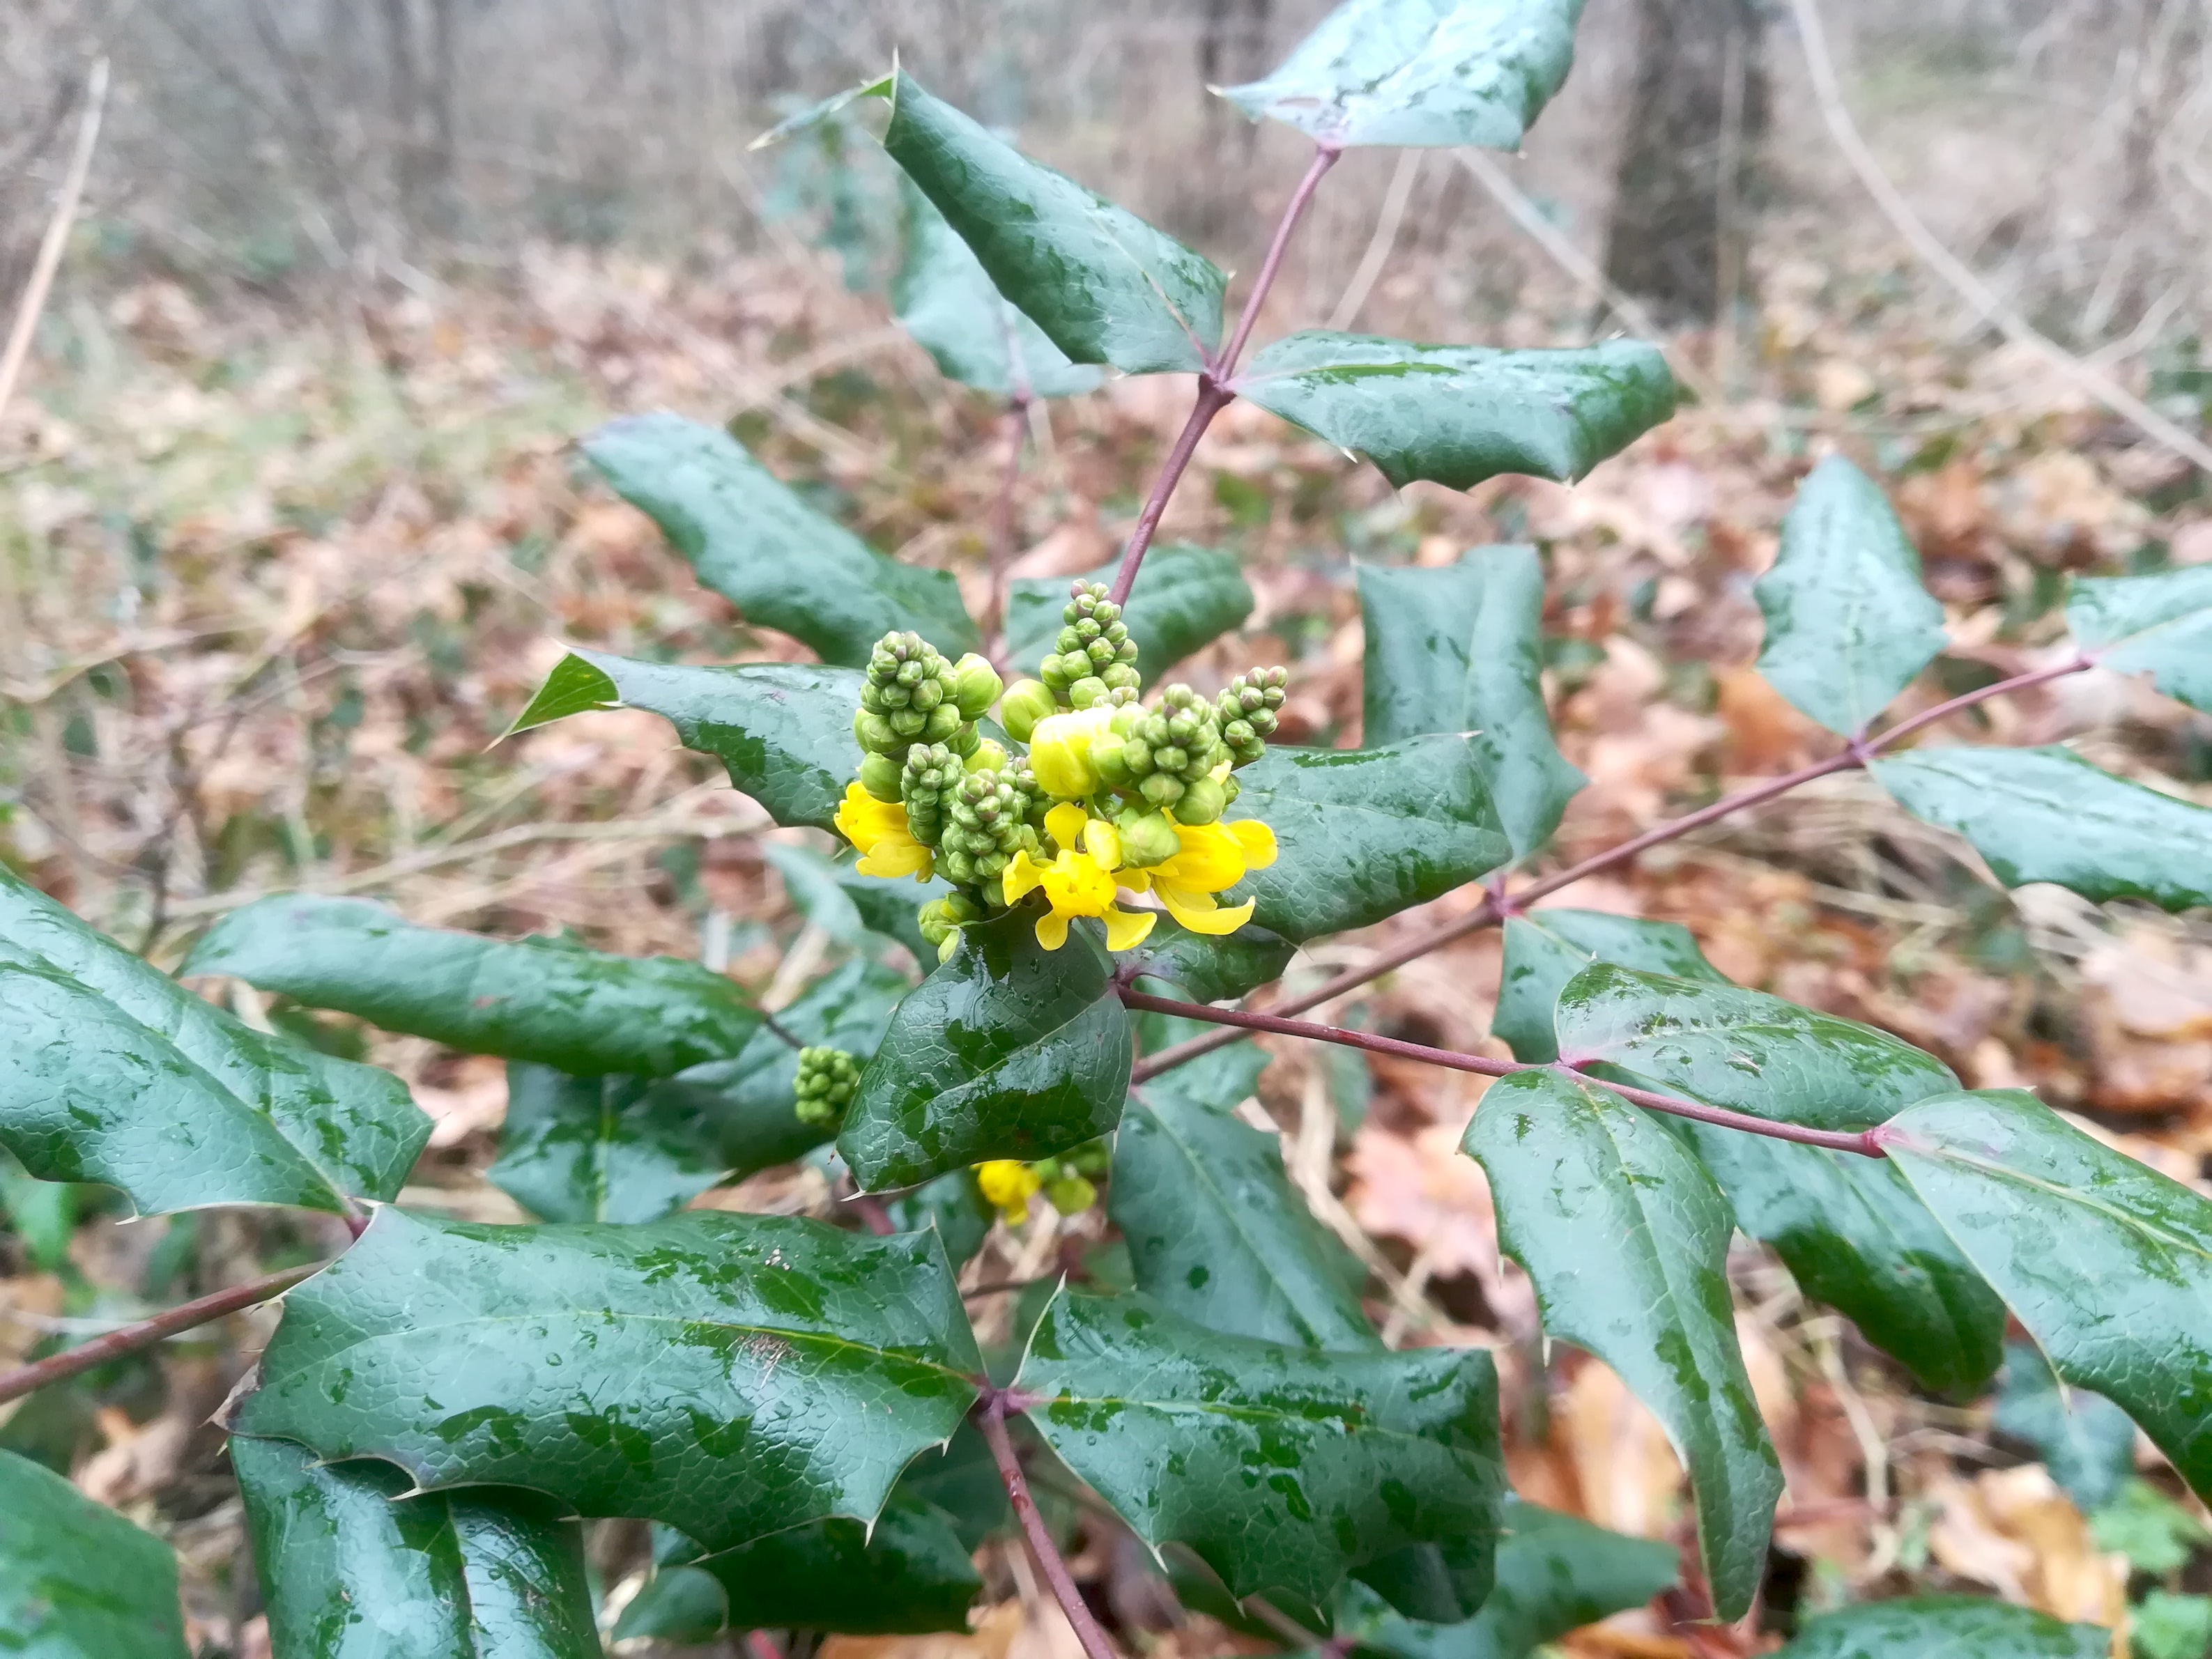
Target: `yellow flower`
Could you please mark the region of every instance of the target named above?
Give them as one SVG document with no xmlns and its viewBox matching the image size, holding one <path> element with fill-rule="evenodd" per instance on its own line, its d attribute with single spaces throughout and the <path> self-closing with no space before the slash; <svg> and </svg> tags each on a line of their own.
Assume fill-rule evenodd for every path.
<svg viewBox="0 0 2212 1659">
<path fill-rule="evenodd" d="M 1255 819 L 1200 825 L 1175 825 L 1181 850 L 1150 868 L 1121 872 L 1121 881 L 1133 890 L 1154 890 L 1176 921 L 1191 932 L 1215 935 L 1231 933 L 1250 919 L 1255 906 L 1251 899 L 1232 908 L 1220 908 L 1214 895 L 1238 883 L 1249 871 L 1271 866 L 1277 854 L 1275 837 L 1269 827 Z"/>
<path fill-rule="evenodd" d="M 978 1187 L 985 1199 L 995 1207 L 1008 1225 L 1018 1224 L 1026 1219 L 1031 1197 L 1042 1185 L 1039 1176 L 1027 1163 L 1008 1159 L 986 1162 L 975 1167 Z"/>
<path fill-rule="evenodd" d="M 1090 756 L 1092 742 L 1109 729 L 1114 710 L 1103 703 L 1088 709 L 1051 715 L 1036 724 L 1030 740 L 1029 757 L 1036 782 L 1048 794 L 1066 800 L 1084 799 L 1099 789 L 1101 780 Z"/>
<path fill-rule="evenodd" d="M 1024 851 L 1015 854 L 1003 876 L 1005 900 L 1010 906 L 1034 890 L 1042 889 L 1051 909 L 1035 924 L 1037 941 L 1047 951 L 1058 951 L 1066 941 L 1069 920 L 1080 915 L 1103 919 L 1109 951 L 1130 950 L 1147 936 L 1157 920 L 1152 913 L 1123 911 L 1115 902 L 1121 855 L 1118 836 L 1111 824 L 1089 817 L 1082 806 L 1066 801 L 1052 809 L 1045 821 L 1048 833 L 1060 849 L 1049 863 L 1040 865 Z"/>
<path fill-rule="evenodd" d="M 834 821 L 838 830 L 863 855 L 855 867 L 861 872 L 879 877 L 914 876 L 918 882 L 927 882 L 934 870 L 932 849 L 915 840 L 909 830 L 903 805 L 878 801 L 857 781 L 850 783 Z"/>
</svg>

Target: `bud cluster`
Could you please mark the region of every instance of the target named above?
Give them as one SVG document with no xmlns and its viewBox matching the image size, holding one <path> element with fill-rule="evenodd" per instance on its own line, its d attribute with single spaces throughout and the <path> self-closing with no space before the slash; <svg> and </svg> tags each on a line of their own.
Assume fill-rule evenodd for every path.
<svg viewBox="0 0 2212 1659">
<path fill-rule="evenodd" d="M 989 769 L 968 772 L 945 796 L 947 821 L 940 841 L 946 877 L 957 885 L 970 886 L 997 880 L 1018 850 L 1038 854 L 1041 842 L 1030 819 L 1037 796 L 1026 775 Z"/>
<path fill-rule="evenodd" d="M 907 751 L 898 793 L 904 803 L 909 833 L 921 843 L 933 848 L 940 845 L 946 804 L 964 775 L 964 763 L 948 744 L 915 744 Z"/>
<path fill-rule="evenodd" d="M 972 755 L 981 740 L 973 721 L 998 698 L 1003 684 L 987 660 L 971 653 L 952 664 L 915 633 L 894 631 L 879 641 L 871 654 L 853 730 L 865 753 L 859 781 L 872 798 L 887 803 L 902 799 L 902 769 L 915 745 L 943 746 L 957 756 Z"/>
<path fill-rule="evenodd" d="M 840 1127 L 859 1081 L 860 1067 L 856 1057 L 848 1052 L 829 1047 L 808 1047 L 799 1049 L 795 1084 L 795 1115 L 803 1122 L 830 1129 Z"/>
<path fill-rule="evenodd" d="M 1265 740 L 1277 730 L 1278 713 L 1285 700 L 1286 671 L 1279 666 L 1272 668 L 1255 668 L 1233 678 L 1215 701 L 1220 734 L 1238 769 L 1254 763 L 1264 753 Z"/>
<path fill-rule="evenodd" d="M 1109 599 L 1105 584 L 1074 581 L 1069 603 L 1063 608 L 1063 624 L 1040 668 L 1041 679 L 1060 708 L 1084 708 L 1107 702 L 1133 701 L 1140 683 L 1134 665 L 1139 651 L 1122 619 L 1122 609 Z"/>
</svg>

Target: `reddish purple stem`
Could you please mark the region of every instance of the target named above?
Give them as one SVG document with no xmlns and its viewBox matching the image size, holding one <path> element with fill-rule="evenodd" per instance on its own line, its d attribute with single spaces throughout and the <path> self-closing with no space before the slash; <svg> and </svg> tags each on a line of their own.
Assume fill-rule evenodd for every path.
<svg viewBox="0 0 2212 1659">
<path fill-rule="evenodd" d="M 1089 1659 L 1115 1659 L 1112 1646 L 1084 1599 L 1037 1510 L 1005 1423 L 1009 1409 L 1024 1409 L 1028 1401 L 1006 1390 L 988 1389 L 975 1418 L 988 1446 L 1030 1553 Z"/>
</svg>

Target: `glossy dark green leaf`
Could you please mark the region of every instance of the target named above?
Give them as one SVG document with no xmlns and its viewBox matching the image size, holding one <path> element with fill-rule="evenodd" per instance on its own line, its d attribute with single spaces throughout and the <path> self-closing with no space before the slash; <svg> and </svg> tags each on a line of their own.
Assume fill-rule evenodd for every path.
<svg viewBox="0 0 2212 1659">
<path fill-rule="evenodd" d="M 2148 672 L 2159 690 L 2202 711 L 2212 712 L 2212 565 L 2197 565 L 2151 574 L 2110 579 L 2075 578 L 2068 594 L 2065 616 L 2077 642 L 2105 667 L 2120 672 Z"/>
<path fill-rule="evenodd" d="M 873 550 L 781 483 L 725 430 L 664 411 L 619 418 L 591 434 L 581 447 L 617 493 L 651 517 L 707 586 L 731 599 L 750 623 L 789 633 L 829 664 L 864 666 L 873 645 L 888 631 L 912 629 L 951 656 L 976 648 L 980 640 L 951 573 L 904 565 Z"/>
<path fill-rule="evenodd" d="M 1568 74 L 1583 0 L 1348 0 L 1328 14 L 1281 65 L 1262 80 L 1222 91 L 1251 117 L 1277 118 L 1331 146 L 1485 147 L 1511 151 Z"/>
<path fill-rule="evenodd" d="M 1930 1596 L 1868 1603 L 1819 1617 L 1772 1659 L 2106 1659 L 2112 1647 L 2112 1632 L 2094 1625 L 2062 1623 L 2045 1613 L 1994 1599 Z"/>
<path fill-rule="evenodd" d="M 374 1455 L 399 1465 L 424 1489 L 483 1483 L 532 1487 L 583 1514 L 659 1519 L 718 1549 L 832 1516 L 870 1519 L 914 1455 L 950 1436 L 974 1401 L 980 1361 L 943 1251 L 930 1234 L 872 1237 L 799 1218 L 694 1212 L 640 1225 L 491 1226 L 442 1221 L 385 1208 L 349 1253 L 287 1297 L 284 1320 L 260 1361 L 258 1389 L 233 1408 L 234 1431 L 298 1440 L 329 1460 Z"/>
<path fill-rule="evenodd" d="M 473 1488 L 404 1498 L 408 1478 L 389 1464 L 367 1461 L 319 1465 L 306 1449 L 289 1442 L 237 1437 L 230 1443 L 268 1615 L 271 1646 L 289 1659 L 600 1659 L 579 1525 L 550 1500 L 530 1492 Z"/>
<path fill-rule="evenodd" d="M 724 1629 L 803 1629 L 863 1636 L 968 1631 L 968 1607 L 982 1586 L 966 1548 L 945 1513 L 900 1489 L 893 1493 L 872 1528 L 856 1519 L 835 1519 L 808 1524 L 715 1555 L 681 1550 L 660 1565 L 653 1582 L 624 1610 L 616 1637 L 656 1636 L 696 1643 L 708 1640 Z M 713 1598 L 690 1575 L 703 1577 L 720 1592 Z"/>
<path fill-rule="evenodd" d="M 1318 1603 L 1353 1569 L 1413 1545 L 1449 1540 L 1466 1546 L 1486 1582 L 1502 1494 L 1495 1374 L 1487 1353 L 1467 1350 L 1319 1353 L 1223 1334 L 1182 1319 L 1139 1295 L 1106 1298 L 1060 1294 L 1038 1323 L 1015 1386 L 1045 1399 L 1030 1415 L 1042 1438 L 1155 1550 L 1172 1541 L 1187 1544 L 1238 1597 L 1272 1591 Z"/>
<path fill-rule="evenodd" d="M 894 109 L 883 143 L 974 253 L 996 289 L 1030 319 L 1073 362 L 1111 365 L 1130 374 L 1199 370 L 1219 343 L 1225 276 L 1217 267 L 1163 233 L 1063 175 L 1030 160 L 900 73 L 890 82 Z"/>
<path fill-rule="evenodd" d="M 1256 899 L 1255 921 L 1292 942 L 1366 926 L 1450 890 L 1503 865 L 1511 857 L 1511 844 L 1500 827 L 1473 742 L 1463 737 L 1432 733 L 1386 747 L 1346 750 L 1271 746 L 1263 758 L 1239 774 L 1243 791 L 1228 817 L 1259 818 L 1272 826 L 1279 845 L 1276 863 L 1251 875 L 1230 896 Z"/>
<path fill-rule="evenodd" d="M 2091 1390 L 2063 1385 L 2039 1350 L 2031 1342 L 2005 1344 L 2003 1382 L 1996 1396 L 1990 1427 L 2033 1447 L 2053 1479 L 2086 1515 L 2112 1501 L 2133 1473 L 2135 1425 L 2122 1409 Z"/>
<path fill-rule="evenodd" d="M 812 848 L 765 839 L 757 844 L 763 857 L 782 880 L 787 896 L 809 922 L 822 929 L 833 943 L 852 948 L 860 943 L 868 929 L 850 893 L 838 879 L 836 865 Z"/>
<path fill-rule="evenodd" d="M 2212 811 L 2104 771 L 2061 746 L 2024 749 L 1960 747 L 1923 750 L 1877 759 L 1869 767 L 1883 787 L 1913 816 L 1964 835 L 2007 887 L 2051 881 L 2097 902 L 2137 896 L 2173 911 L 2212 903 Z"/>
<path fill-rule="evenodd" d="M 965 1264 L 981 1247 L 995 1218 L 995 1211 L 982 1196 L 972 1170 L 951 1170 L 907 1192 L 885 1199 L 885 1208 L 900 1231 L 917 1231 L 933 1227 L 939 1233 L 949 1261 L 957 1267 Z"/>
<path fill-rule="evenodd" d="M 973 252 L 910 180 L 905 180 L 904 199 L 908 216 L 904 258 L 890 295 L 895 317 L 948 378 L 980 390 L 1004 396 L 1056 398 L 1088 392 L 1101 384 L 1103 374 L 1096 367 L 1073 364 L 1037 326 L 1000 295 Z"/>
<path fill-rule="evenodd" d="M 721 760 L 734 787 L 758 801 L 781 825 L 830 829 L 846 787 L 857 771 L 862 754 L 851 730 L 863 678 L 858 671 L 795 663 L 704 666 L 651 663 L 578 649 L 556 668 L 517 723 L 517 730 L 588 708 L 635 706 L 669 720 L 684 745 Z M 569 693 L 595 674 L 611 689 L 588 702 Z"/>
<path fill-rule="evenodd" d="M 1567 803 L 1586 780 L 1558 751 L 1540 684 L 1544 571 L 1533 547 L 1499 546 L 1472 550 L 1455 565 L 1437 569 L 1362 566 L 1358 572 L 1365 635 L 1363 744 L 1376 748 L 1428 732 L 1472 732 L 1474 754 L 1516 856 L 1525 856 L 1549 840 Z"/>
<path fill-rule="evenodd" d="M 1366 1274 L 1339 1241 L 1317 1224 L 1286 1176 L 1278 1139 L 1237 1119 L 1234 1109 L 1250 1094 L 1267 1057 L 1249 1042 L 1240 1042 L 1167 1073 L 1132 1095 L 1115 1139 L 1108 1212 L 1127 1242 L 1138 1287 L 1174 1313 L 1213 1329 L 1292 1346 L 1348 1352 L 1381 1346 L 1361 1309 L 1358 1293 Z"/>
<path fill-rule="evenodd" d="M 622 707 L 621 696 L 613 680 L 605 672 L 574 653 L 562 658 L 501 737 L 510 737 L 574 714 Z"/>
<path fill-rule="evenodd" d="M 1969 1398 L 1990 1380 L 2001 1359 L 2002 1304 L 1887 1162 L 1692 1123 L 1682 1128 L 1729 1197 L 1744 1231 L 1775 1247 L 1807 1295 L 1848 1314 L 1870 1341 L 1899 1360 L 1928 1391 Z M 1607 964 L 1580 974 L 1557 999 L 1558 1041 L 1574 1057 L 1620 1075 L 1759 1116 L 1845 1130 L 1872 1127 L 1913 1101 L 1955 1087 L 1956 1078 L 1936 1059 L 1879 1030 L 1726 984 L 1698 957 L 1694 973 L 1678 978 Z M 1630 929 L 1650 925 L 1618 923 L 1608 961 L 1631 955 L 1643 969 L 1661 957 L 1638 951 Z M 1516 941 L 1509 933 L 1506 981 L 1512 983 Z"/>
<path fill-rule="evenodd" d="M 864 1191 L 909 1186 L 954 1168 L 997 1158 L 1034 1159 L 1072 1149 L 1112 1129 L 1120 1115 L 1132 1063 L 1131 1035 L 1123 1007 L 1109 985 L 1112 964 L 1089 927 L 1073 927 L 1061 950 L 1047 952 L 1034 939 L 1034 913 L 1018 909 L 967 930 L 963 947 L 899 1006 L 883 1042 L 863 1073 L 837 1146 Z"/>
<path fill-rule="evenodd" d="M 2033 1338 L 2062 1379 L 2106 1396 L 2133 1417 L 2199 1496 L 2212 1494 L 2212 1202 L 2075 1128 L 2023 1091 L 1957 1091 L 1926 1100 L 1896 1116 L 1883 1132 L 1887 1148 L 1920 1196 Z"/>
<path fill-rule="evenodd" d="M 557 1222 L 642 1222 L 667 1214 L 718 1182 L 725 1170 L 711 1109 L 678 1091 L 659 1088 L 652 1079 L 624 1075 L 575 1077 L 527 1062 L 508 1063 L 508 1103 L 497 1158 L 485 1173 L 489 1180 L 542 1219 Z"/>
<path fill-rule="evenodd" d="M 0 1651 L 40 1659 L 186 1659 L 175 1559 L 169 1547 L 105 1506 L 84 1496 L 66 1479 L 22 1456 L 0 1449 Z"/>
<path fill-rule="evenodd" d="M 1753 589 L 1765 620 L 1765 637 L 1757 669 L 1801 712 L 1843 737 L 1858 735 L 1946 645 L 1942 607 L 1923 585 L 1920 557 L 1879 487 L 1842 457 L 1830 457 L 1808 476 L 1784 520 L 1778 556 Z"/>
<path fill-rule="evenodd" d="M 873 932 L 904 945 L 920 964 L 934 965 L 937 948 L 928 944 L 920 932 L 918 913 L 922 905 L 945 896 L 951 890 L 940 878 L 921 884 L 909 878 L 886 878 L 863 873 L 854 866 L 857 855 L 848 850 L 831 864 L 834 879 L 852 902 L 864 925 Z"/>
<path fill-rule="evenodd" d="M 698 963 L 665 957 L 630 957 L 599 952 L 563 939 L 534 938 L 513 942 L 411 923 L 386 906 L 365 900 L 297 894 L 267 896 L 226 916 L 194 947 L 185 972 L 232 975 L 309 1006 L 350 1013 L 386 1030 L 431 1038 L 456 1048 L 549 1066 L 580 1077 L 623 1073 L 660 1077 L 738 1052 L 760 1028 L 760 1017 L 732 981 Z"/>
<path fill-rule="evenodd" d="M 1136 666 L 1148 683 L 1214 640 L 1241 627 L 1251 612 L 1255 599 L 1237 559 L 1230 553 L 1172 543 L 1148 550 L 1125 609 L 1124 620 L 1140 651 Z M 1073 578 L 1017 578 L 1008 585 L 1006 659 L 1032 675 L 1062 625 Z M 1085 573 L 1079 580 L 1111 583 L 1117 561 Z"/>
<path fill-rule="evenodd" d="M 1555 1019 L 1559 1052 L 1571 1065 L 1603 1064 L 1627 1070 L 1712 1103 L 1774 1120 L 1832 1129 L 1856 1130 L 1881 1123 L 1912 1102 L 1956 1086 L 1956 1078 L 1939 1060 L 1877 1029 L 1799 1006 L 1782 999 L 1704 978 L 1677 978 L 1599 962 L 1581 971 L 1558 996 Z"/>
<path fill-rule="evenodd" d="M 1783 1486 L 1778 1458 L 1762 1422 L 1736 1340 L 1725 1261 L 1735 1219 L 1719 1188 L 1681 1141 L 1610 1091 L 1554 1072 L 1530 1070 L 1500 1079 L 1487 1091 L 1467 1133 L 1464 1149 L 1484 1165 L 1498 1208 L 1500 1243 L 1534 1280 L 1547 1334 L 1583 1347 L 1604 1361 L 1660 1420 L 1692 1480 L 1705 1566 L 1720 1618 L 1741 1618 L 1762 1580 L 1773 1511 Z"/>
<path fill-rule="evenodd" d="M 1504 1530 L 1496 1551 L 1495 1587 L 1474 1619 L 1457 1624 L 1422 1623 L 1396 1615 L 1369 1592 L 1348 1587 L 1340 1600 L 1337 1635 L 1352 1640 L 1356 1652 L 1395 1655 L 1398 1659 L 1525 1659 L 1542 1644 L 1615 1613 L 1642 1606 L 1676 1581 L 1677 1555 L 1669 1546 L 1621 1534 L 1509 1496 L 1503 1511 Z"/>
<path fill-rule="evenodd" d="M 333 1212 L 345 1207 L 342 1193 L 386 1198 L 399 1188 L 431 1126 L 396 1077 L 313 1051 L 245 1026 L 115 945 L 42 893 L 0 869 L 0 1145 L 40 1181 L 102 1182 L 121 1188 L 142 1214 L 223 1203 L 295 1205 Z"/>
<path fill-rule="evenodd" d="M 1201 1002 L 1228 1001 L 1280 977 L 1296 952 L 1296 945 L 1253 922 L 1229 935 L 1202 935 L 1186 930 L 1162 912 L 1146 941 L 1132 951 L 1121 953 L 1120 962 L 1133 981 L 1140 978 L 1161 981 Z"/>
<path fill-rule="evenodd" d="M 1583 969 L 1598 960 L 1650 972 L 1726 984 L 1725 978 L 1705 960 L 1692 934 L 1679 925 L 1590 911 L 1545 908 L 1506 920 L 1501 982 L 1492 1021 L 1492 1034 L 1506 1042 L 1520 1061 L 1547 1063 L 1559 1058 L 1553 1021 L 1559 993 Z"/>
<path fill-rule="evenodd" d="M 1284 337 L 1258 351 L 1234 383 L 1239 394 L 1346 451 L 1365 456 L 1398 488 L 1420 479 L 1462 490 L 1502 474 L 1527 474 L 1571 483 L 1674 414 L 1678 393 L 1675 382 L 1656 348 L 1626 339 L 1573 349 L 1504 350 L 1472 346 L 1420 345 L 1384 337 L 1311 331 Z"/>
</svg>

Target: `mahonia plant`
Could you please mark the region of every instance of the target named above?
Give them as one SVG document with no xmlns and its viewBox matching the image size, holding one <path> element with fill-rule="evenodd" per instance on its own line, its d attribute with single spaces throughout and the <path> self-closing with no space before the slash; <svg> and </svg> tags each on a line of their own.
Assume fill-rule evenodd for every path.
<svg viewBox="0 0 2212 1659">
<path fill-rule="evenodd" d="M 276 1297 L 282 1322 L 223 1413 L 276 1656 L 595 1656 L 613 1638 L 965 1630 L 984 1539 L 1018 1531 L 1091 1659 L 1114 1651 L 1029 1494 L 1047 1466 L 1089 1532 L 1126 1525 L 1183 1601 L 1255 1641 L 1339 1654 L 1512 1656 L 1671 1587 L 1673 1610 L 1738 1620 L 1760 1595 L 1782 1474 L 1737 1341 L 1726 1264 L 1740 1230 L 1934 1398 L 1972 1401 L 2005 1371 L 2001 1408 L 2091 1506 L 2118 1498 L 2139 1427 L 2190 1491 L 2212 1498 L 2212 1205 L 2016 1090 L 1968 1090 L 1942 1060 L 1886 1032 L 1729 982 L 1681 927 L 1535 903 L 1684 830 L 1828 775 L 1863 769 L 1899 811 L 1961 839 L 2003 885 L 2055 882 L 2094 904 L 2212 905 L 2212 810 L 2057 747 L 1990 745 L 1954 715 L 2094 666 L 2212 712 L 2212 566 L 2075 580 L 2016 675 L 1893 714 L 1947 643 L 1946 618 L 1880 489 L 1840 458 L 1811 471 L 1759 584 L 1766 680 L 1835 740 L 1824 758 L 1572 865 L 1548 848 L 1580 776 L 1553 742 L 1540 677 L 1545 565 L 1531 547 L 1477 548 L 1448 567 L 1358 568 L 1366 648 L 1360 748 L 1280 743 L 1285 671 L 1253 668 L 1216 690 L 1142 682 L 1238 628 L 1253 603 L 1232 555 L 1152 538 L 1208 423 L 1244 398 L 1409 482 L 1458 489 L 1514 471 L 1571 482 L 1672 413 L 1674 382 L 1648 344 L 1516 351 L 1308 330 L 1245 350 L 1304 209 L 1348 148 L 1517 144 L 1567 71 L 1580 0 L 1347 0 L 1270 76 L 1223 95 L 1309 136 L 1314 150 L 1232 327 L 1221 269 L 894 73 L 793 121 L 785 134 L 845 157 L 876 97 L 906 216 L 894 313 L 951 378 L 1003 403 L 1011 490 L 1032 402 L 1088 392 L 1104 371 L 1189 374 L 1196 397 L 1116 565 L 1073 583 L 1001 582 L 979 622 L 951 574 L 901 565 L 816 511 L 720 428 L 662 413 L 616 421 L 584 449 L 713 588 L 817 659 L 695 666 L 573 649 L 514 729 L 621 705 L 661 714 L 790 836 L 759 843 L 832 956 L 774 1010 L 704 963 L 420 927 L 366 899 L 263 897 L 216 922 L 181 966 L 286 999 L 280 1030 L 246 1024 L 0 871 L 0 1146 L 21 1164 L 0 1193 L 110 1188 L 137 1214 L 274 1206 L 342 1219 L 351 1247 L 71 1346 L 64 1335 L 0 1381 L 0 1402 L 142 1367 L 162 1337 Z M 1262 1062 L 1253 1032 L 1373 1051 L 1491 1078 L 1465 1137 L 1553 1340 L 1602 1359 L 1662 1423 L 1691 1479 L 1698 1560 L 1549 1511 L 1506 1490 L 1493 1362 L 1481 1348 L 1389 1349 L 1368 1316 L 1365 1268 L 1308 1209 L 1272 1137 L 1241 1118 Z M 184 1653 L 170 1547 L 24 1455 L 0 1449 L 0 1648 L 147 1659 Z M 489 1178 L 536 1220 L 495 1226 L 400 1200 L 430 1126 L 397 1077 L 292 1039 L 313 1009 L 507 1061 L 508 1106 Z M 1503 930 L 1502 1060 L 1297 1018 L 1482 927 Z M 1971 1597 L 1852 1607 L 1810 1623 L 1788 1654 L 2091 1655 L 2107 1633 Z M 804 1162 L 828 1195 L 806 1216 L 688 1207 L 710 1187 Z M 653 1522 L 652 1569 L 595 1603 L 578 1517 Z M 1299 948 L 1464 891 L 1471 902 L 1330 972 Z M 993 1237 L 1033 1284 L 977 1282 Z"/>
</svg>

